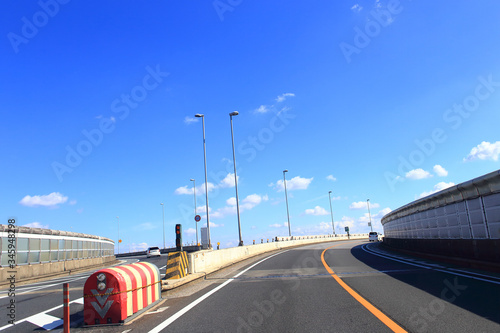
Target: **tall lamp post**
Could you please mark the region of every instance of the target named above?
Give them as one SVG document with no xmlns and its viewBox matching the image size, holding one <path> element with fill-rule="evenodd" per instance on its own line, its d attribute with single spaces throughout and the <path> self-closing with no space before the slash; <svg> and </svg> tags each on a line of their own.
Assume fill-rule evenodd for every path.
<svg viewBox="0 0 500 333">
<path fill-rule="evenodd" d="M 333 234 L 335 235 L 334 221 L 333 216 L 332 204 L 331 199 L 331 195 L 332 191 L 329 191 L 329 198 L 330 204 L 331 214 L 332 224 Z"/>
<path fill-rule="evenodd" d="M 232 140 L 233 158 L 234 172 L 235 182 L 236 196 L 237 216 L 238 220 L 239 242 L 239 246 L 243 246 L 243 243 L 241 229 L 240 215 L 239 204 L 238 190 L 237 175 L 236 167 L 235 154 L 234 136 L 233 127 L 233 119 L 232 121 L 233 116 L 237 116 L 239 114 L 238 111 L 234 111 L 229 114 L 230 115 L 231 133 Z"/>
<path fill-rule="evenodd" d="M 163 247 L 165 250 L 165 231 L 164 216 L 164 203 L 161 203 L 162 209 L 163 226 Z"/>
<path fill-rule="evenodd" d="M 285 176 L 288 171 L 289 170 L 284 170 L 283 173 L 284 180 L 285 196 L 286 200 L 287 214 L 288 221 L 289 235 L 291 238 L 291 231 L 290 220 L 289 213 L 288 200 L 287 193 L 286 178 Z"/>
<path fill-rule="evenodd" d="M 369 216 L 369 224 L 371 228 L 372 233 L 373 232 L 373 228 L 371 218 L 370 207 L 369 200 L 371 199 L 367 199 L 367 204 Z"/>
<path fill-rule="evenodd" d="M 202 118 L 203 137 L 204 157 L 205 181 L 206 203 L 207 224 L 207 228 L 208 248 L 212 248 L 211 243 L 210 231 L 209 212 L 208 190 L 207 176 L 207 172 L 206 151 L 206 147 L 205 128 L 204 115 L 202 114 L 196 114 L 195 117 Z"/>
<path fill-rule="evenodd" d="M 196 190 L 195 179 L 191 179 L 189 180 L 193 182 L 194 198 L 194 207 L 195 217 L 197 216 L 197 212 L 196 195 Z M 197 223 L 198 223 L 195 219 L 196 233 L 196 245 L 197 247 L 199 243 L 198 240 L 198 228 Z"/>
<path fill-rule="evenodd" d="M 116 216 L 116 217 L 118 221 L 118 254 L 120 254 L 120 241 L 119 226 L 119 216 Z"/>
</svg>

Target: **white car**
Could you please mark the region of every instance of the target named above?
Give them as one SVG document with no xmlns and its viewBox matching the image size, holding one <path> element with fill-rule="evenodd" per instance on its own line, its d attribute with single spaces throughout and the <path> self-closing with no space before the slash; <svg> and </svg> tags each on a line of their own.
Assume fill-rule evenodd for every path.
<svg viewBox="0 0 500 333">
<path fill-rule="evenodd" d="M 370 243 L 372 241 L 379 241 L 379 237 L 378 232 L 370 232 L 369 235 L 369 239 Z"/>
<path fill-rule="evenodd" d="M 147 250 L 147 258 L 149 258 L 153 256 L 161 256 L 160 249 L 157 247 L 149 247 Z"/>
</svg>

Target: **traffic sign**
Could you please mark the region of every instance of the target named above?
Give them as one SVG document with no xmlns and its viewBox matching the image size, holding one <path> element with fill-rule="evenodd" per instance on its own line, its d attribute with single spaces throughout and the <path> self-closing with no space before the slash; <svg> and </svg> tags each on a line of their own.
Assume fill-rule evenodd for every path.
<svg viewBox="0 0 500 333">
<path fill-rule="evenodd" d="M 349 227 L 345 227 L 345 232 L 349 233 L 347 232 L 349 232 Z"/>
<path fill-rule="evenodd" d="M 119 243 L 122 243 L 122 240 L 120 238 Z"/>
<path fill-rule="evenodd" d="M 198 222 L 202 221 L 201 220 L 201 216 L 200 215 L 196 215 L 195 217 L 195 221 Z"/>
</svg>

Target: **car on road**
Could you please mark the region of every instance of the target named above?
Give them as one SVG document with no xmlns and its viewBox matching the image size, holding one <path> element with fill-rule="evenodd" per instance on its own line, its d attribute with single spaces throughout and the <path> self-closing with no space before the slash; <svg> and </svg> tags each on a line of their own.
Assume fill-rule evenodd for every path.
<svg viewBox="0 0 500 333">
<path fill-rule="evenodd" d="M 147 258 L 149 258 L 155 256 L 161 256 L 160 249 L 157 247 L 149 247 L 147 250 Z"/>
<path fill-rule="evenodd" d="M 370 232 L 369 235 L 369 239 L 370 243 L 372 241 L 379 241 L 379 237 L 378 232 Z"/>
</svg>

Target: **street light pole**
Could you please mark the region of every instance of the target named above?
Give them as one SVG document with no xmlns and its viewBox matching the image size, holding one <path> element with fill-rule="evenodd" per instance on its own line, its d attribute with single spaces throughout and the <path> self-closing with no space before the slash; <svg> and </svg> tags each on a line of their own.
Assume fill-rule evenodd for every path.
<svg viewBox="0 0 500 333">
<path fill-rule="evenodd" d="M 369 201 L 371 199 L 367 199 L 367 204 L 368 208 L 369 218 L 371 230 L 373 233 L 373 228 L 371 218 L 370 208 Z"/>
<path fill-rule="evenodd" d="M 196 190 L 195 179 L 191 179 L 189 180 L 193 182 L 194 198 L 194 207 L 195 217 L 197 216 L 197 212 L 196 195 Z M 198 223 L 195 219 L 196 233 L 196 245 L 197 247 L 199 243 L 198 238 L 198 228 L 197 223 Z"/>
<path fill-rule="evenodd" d="M 239 203 L 238 190 L 237 173 L 236 169 L 235 152 L 234 138 L 233 125 L 233 119 L 232 121 L 233 116 L 237 116 L 239 114 L 238 111 L 235 111 L 231 113 L 230 112 L 231 135 L 232 139 L 233 159 L 234 170 L 235 184 L 236 196 L 237 216 L 238 220 L 239 242 L 239 246 L 243 246 L 243 243 L 241 229 L 240 214 Z"/>
<path fill-rule="evenodd" d="M 119 216 L 116 216 L 116 217 L 118 220 L 118 254 L 120 254 L 120 241 L 119 226 Z"/>
<path fill-rule="evenodd" d="M 165 250 L 165 231 L 164 216 L 164 205 L 165 204 L 161 203 L 162 209 L 163 225 L 163 247 Z"/>
<path fill-rule="evenodd" d="M 204 115 L 202 114 L 196 114 L 195 117 L 202 118 L 203 137 L 204 157 L 205 179 L 206 204 L 207 224 L 208 249 L 212 249 L 211 242 L 210 232 L 209 211 L 208 190 L 207 176 L 207 172 L 206 151 L 206 147 L 205 128 Z"/>
<path fill-rule="evenodd" d="M 289 170 L 284 170 L 283 173 L 284 180 L 285 194 L 286 201 L 287 213 L 288 223 L 289 233 L 290 238 L 291 236 L 291 230 L 290 221 L 289 212 L 288 201 L 287 192 L 286 179 L 285 175 L 288 171 Z"/>
<path fill-rule="evenodd" d="M 329 198 L 330 204 L 331 214 L 332 224 L 333 234 L 335 235 L 334 221 L 333 216 L 332 204 L 331 199 L 331 195 L 332 191 L 329 191 Z"/>
</svg>

